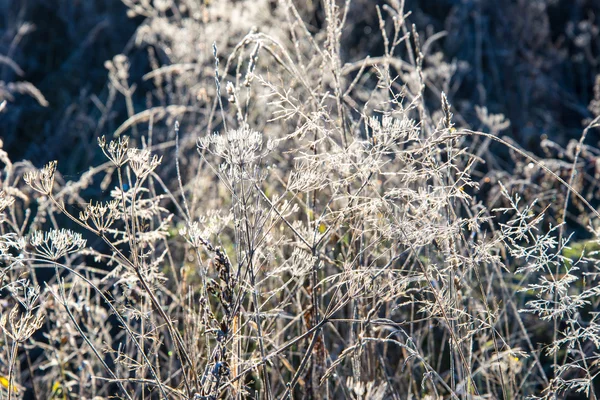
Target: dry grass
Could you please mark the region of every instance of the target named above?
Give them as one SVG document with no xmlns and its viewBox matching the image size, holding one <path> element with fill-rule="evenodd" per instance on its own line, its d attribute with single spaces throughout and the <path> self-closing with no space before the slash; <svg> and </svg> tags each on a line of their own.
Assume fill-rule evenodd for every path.
<svg viewBox="0 0 600 400">
<path fill-rule="evenodd" d="M 454 110 L 445 93 L 456 67 L 430 49 L 439 35 L 422 38 L 410 23 L 403 1 L 392 1 L 377 10 L 385 55 L 344 63 L 341 46 L 351 2 L 323 1 L 324 27 L 315 31 L 304 19 L 308 8 L 297 8 L 291 0 L 246 2 L 126 1 L 131 14 L 147 17 L 134 40 L 148 51 L 154 69 L 143 78 L 154 85 L 146 110 L 136 110 L 130 60 L 121 54 L 106 62 L 111 97 L 125 102 L 128 118 L 111 138 L 100 137 L 97 144 L 107 160 L 71 181 L 64 178 L 56 161 L 38 171 L 28 162 L 12 162 L 1 148 L 0 247 L 2 300 L 0 370 L 0 398 L 118 398 L 252 399 L 564 398 L 569 394 L 594 398 L 600 340 L 597 240 L 600 215 L 591 204 L 595 188 L 585 188 L 580 175 L 598 151 L 585 145 L 586 134 L 598 123 L 592 120 L 574 149 L 564 149 L 547 140 L 544 147 L 569 155 L 539 160 L 500 135 L 511 122 L 480 107 L 476 111 L 486 132 L 472 130 Z M 512 175 L 499 168 L 491 143 L 509 150 L 516 167 Z M 590 239 L 569 247 L 570 231 L 587 226 Z"/>
</svg>

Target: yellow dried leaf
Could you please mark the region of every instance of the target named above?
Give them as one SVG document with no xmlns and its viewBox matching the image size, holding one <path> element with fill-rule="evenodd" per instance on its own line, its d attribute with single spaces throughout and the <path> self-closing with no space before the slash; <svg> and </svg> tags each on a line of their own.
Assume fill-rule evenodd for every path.
<svg viewBox="0 0 600 400">
<path fill-rule="evenodd" d="M 3 388 L 11 390 L 16 393 L 18 392 L 18 389 L 16 385 L 10 385 L 9 381 L 6 377 L 2 376 L 0 376 L 0 386 L 5 387 Z"/>
</svg>

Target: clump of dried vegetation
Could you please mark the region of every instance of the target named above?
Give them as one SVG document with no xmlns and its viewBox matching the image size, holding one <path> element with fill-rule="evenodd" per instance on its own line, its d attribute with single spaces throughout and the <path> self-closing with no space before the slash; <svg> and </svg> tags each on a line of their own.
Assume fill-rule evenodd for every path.
<svg viewBox="0 0 600 400">
<path fill-rule="evenodd" d="M 145 17 L 134 38 L 137 48 L 147 51 L 152 69 L 138 83 L 130 80 L 131 58 L 121 54 L 106 62 L 110 102 L 123 101 L 129 117 L 108 137 L 95 138 L 105 160 L 72 180 L 61 175 L 61 163 L 51 162 L 40 170 L 27 161 L 12 162 L 1 147 L 0 238 L 2 309 L 0 325 L 0 398 L 86 398 L 253 399 L 562 398 L 574 394 L 596 399 L 600 338 L 598 264 L 600 215 L 593 206 L 596 191 L 585 183 L 590 173 L 598 175 L 597 150 L 584 142 L 599 120 L 591 120 L 578 141 L 565 149 L 547 139 L 542 143 L 549 156 L 542 161 L 501 136 L 511 122 L 481 107 L 475 110 L 483 129 L 474 131 L 456 112 L 447 98 L 457 66 L 435 51 L 436 33 L 422 38 L 409 20 L 410 13 L 399 0 L 376 7 L 384 55 L 348 62 L 342 48 L 348 16 L 366 5 L 324 0 L 320 30 L 306 22 L 307 9 L 290 0 L 252 2 L 124 0 L 131 16 Z M 516 165 L 512 173 L 504 171 L 491 146 L 505 149 Z M 140 84 L 153 86 L 142 111 L 133 96 Z M 586 241 L 573 241 L 573 230 L 589 229 Z M 599 85 L 590 109 L 598 118 Z"/>
</svg>

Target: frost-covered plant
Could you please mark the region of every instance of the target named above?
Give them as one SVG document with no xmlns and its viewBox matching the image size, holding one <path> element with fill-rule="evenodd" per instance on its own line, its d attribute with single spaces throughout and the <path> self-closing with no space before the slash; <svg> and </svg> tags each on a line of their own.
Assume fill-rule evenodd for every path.
<svg viewBox="0 0 600 400">
<path fill-rule="evenodd" d="M 341 44 L 353 2 L 323 1 L 323 27 L 316 29 L 295 2 L 126 1 L 131 14 L 147 18 L 136 34 L 136 43 L 149 51 L 152 69 L 144 78 L 155 83 L 144 112 L 132 101 L 138 82 L 132 82 L 133 59 L 121 54 L 106 63 L 111 91 L 125 98 L 128 115 L 111 140 L 100 136 L 98 144 L 107 161 L 68 182 L 54 161 L 39 170 L 26 162 L 14 163 L 0 150 L 3 165 L 0 204 L 1 287 L 8 292 L 3 309 L 18 310 L 2 316 L 5 346 L 0 359 L 9 392 L 18 395 L 30 388 L 41 396 L 210 399 L 225 398 L 488 398 L 558 397 L 579 391 L 595 398 L 593 382 L 598 372 L 598 264 L 593 251 L 570 252 L 575 237 L 567 230 L 569 199 L 579 207 L 592 207 L 578 189 L 575 171 L 565 180 L 550 163 L 543 163 L 497 135 L 510 126 L 505 117 L 481 107 L 474 110 L 489 133 L 471 130 L 451 106 L 448 89 L 458 66 L 429 50 L 439 35 L 425 35 L 409 24 L 403 2 L 393 1 L 376 9 L 384 56 L 345 60 Z M 482 164 L 498 162 L 489 145 L 498 142 L 512 151 L 518 168 L 555 180 L 541 189 L 564 190 L 563 202 L 529 201 L 536 187 Z M 573 171 L 586 156 L 585 135 L 572 152 Z M 41 350 L 29 363 L 43 373 L 19 371 L 33 348 Z M 479 187 L 492 184 L 496 188 L 484 197 Z M 585 209 L 588 220 L 600 216 L 594 209 Z M 36 306 L 22 293 L 34 293 Z"/>
</svg>

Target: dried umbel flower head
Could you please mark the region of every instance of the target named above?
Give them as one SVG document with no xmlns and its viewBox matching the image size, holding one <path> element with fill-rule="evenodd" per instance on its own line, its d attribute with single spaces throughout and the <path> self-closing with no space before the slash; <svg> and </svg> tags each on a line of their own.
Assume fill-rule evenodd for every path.
<svg viewBox="0 0 600 400">
<path fill-rule="evenodd" d="M 117 139 L 119 140 L 111 140 L 107 146 L 105 137 L 103 136 L 98 139 L 98 143 L 100 147 L 106 156 L 116 167 L 120 167 L 124 165 L 127 161 L 127 155 L 129 139 L 127 136 L 122 136 Z"/>
<path fill-rule="evenodd" d="M 29 281 L 21 281 L 22 287 L 17 287 L 9 285 L 8 289 L 12 292 L 14 296 L 25 310 L 25 313 L 19 313 L 19 306 L 17 303 L 9 313 L 4 313 L 0 319 L 0 329 L 4 331 L 13 341 L 22 343 L 31 337 L 42 325 L 45 316 L 34 313 L 39 296 L 40 291 L 39 286 L 32 286 Z M 22 289 L 24 294 L 20 295 L 18 293 Z"/>
<path fill-rule="evenodd" d="M 151 155 L 150 151 L 146 149 L 129 149 L 127 152 L 127 157 L 130 166 L 134 173 L 138 179 L 144 179 L 162 162 L 162 158 L 155 155 Z"/>
<path fill-rule="evenodd" d="M 15 305 L 8 315 L 5 313 L 0 320 L 0 328 L 13 340 L 21 343 L 25 341 L 35 333 L 43 324 L 44 316 L 42 315 L 33 315 L 30 310 L 27 310 L 25 314 L 19 314 L 19 305 Z"/>
<path fill-rule="evenodd" d="M 206 149 L 215 155 L 223 159 L 231 168 L 236 167 L 241 167 L 253 164 L 264 155 L 261 152 L 263 145 L 263 135 L 257 131 L 251 130 L 247 125 L 238 129 L 230 131 L 224 134 L 218 134 L 210 135 L 198 141 L 198 149 Z"/>
<path fill-rule="evenodd" d="M 86 244 L 86 240 L 82 238 L 82 235 L 66 229 L 57 230 L 53 229 L 48 232 L 44 232 L 36 231 L 31 235 L 30 242 L 40 256 L 47 258 L 51 260 L 56 260 L 70 253 L 76 252 L 82 249 Z"/>
<path fill-rule="evenodd" d="M 306 275 L 310 272 L 311 268 L 319 262 L 317 257 L 313 256 L 305 250 L 299 248 L 295 248 L 290 259 L 287 261 L 291 264 L 289 270 L 292 275 L 296 277 L 301 277 Z"/>
<path fill-rule="evenodd" d="M 120 214 L 118 208 L 120 203 L 116 200 L 113 200 L 106 203 L 97 203 L 94 205 L 91 201 L 86 207 L 85 211 L 81 212 L 80 213 L 79 217 L 81 221 L 86 222 L 91 221 L 93 228 L 99 232 L 104 232 L 111 226 L 115 219 L 119 218 Z"/>
<path fill-rule="evenodd" d="M 55 173 L 56 171 L 57 161 L 51 161 L 40 171 L 30 171 L 26 173 L 23 177 L 25 181 L 31 188 L 40 193 L 46 195 L 50 195 L 54 184 Z"/>
</svg>

